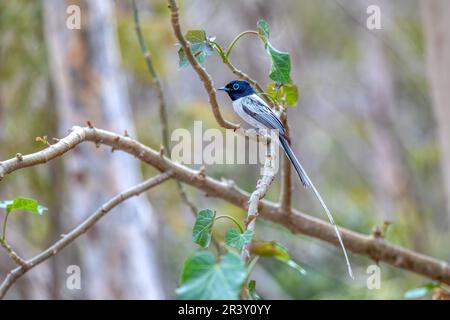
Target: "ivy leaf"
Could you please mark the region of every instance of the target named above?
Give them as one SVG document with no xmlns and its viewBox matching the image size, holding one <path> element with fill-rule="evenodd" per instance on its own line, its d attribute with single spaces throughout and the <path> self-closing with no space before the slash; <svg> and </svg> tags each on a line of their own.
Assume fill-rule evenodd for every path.
<svg viewBox="0 0 450 320">
<path fill-rule="evenodd" d="M 248 284 L 248 288 L 250 297 L 252 300 L 261 300 L 261 298 L 256 292 L 256 281 L 254 280 L 250 280 Z"/>
<path fill-rule="evenodd" d="M 46 207 L 39 205 L 38 201 L 33 199 L 21 197 L 19 197 L 12 200 L 10 200 L 0 201 L 0 208 L 2 208 L 6 209 L 7 213 L 10 213 L 14 211 L 26 211 L 40 215 L 42 215 L 44 211 L 48 210 Z"/>
<path fill-rule="evenodd" d="M 269 78 L 273 80 L 273 81 L 285 83 L 290 83 L 290 77 L 291 65 L 289 53 L 280 51 L 276 49 L 267 41 L 266 48 L 266 52 L 268 53 L 271 60 L 271 67 L 269 75 Z"/>
<path fill-rule="evenodd" d="M 257 21 L 257 30 L 260 37 L 264 43 L 267 43 L 269 38 L 270 32 L 269 26 L 267 22 L 265 20 L 261 19 Z"/>
<path fill-rule="evenodd" d="M 432 282 L 419 287 L 408 290 L 404 295 L 404 298 L 409 299 L 417 299 L 422 298 L 428 294 L 430 292 L 436 288 L 439 288 L 440 286 L 438 283 Z"/>
<path fill-rule="evenodd" d="M 284 85 L 283 86 L 283 90 L 286 103 L 291 106 L 295 106 L 297 104 L 298 96 L 298 89 L 297 85 L 291 84 L 286 84 Z"/>
<path fill-rule="evenodd" d="M 193 55 L 200 64 L 203 64 L 207 56 L 209 56 L 213 53 L 213 49 L 210 43 L 214 38 L 208 39 L 204 30 L 189 30 L 185 36 L 186 40 L 189 41 Z M 183 48 L 178 49 L 179 61 L 179 68 L 181 69 L 189 65 L 189 61 L 188 60 L 185 52 Z"/>
<path fill-rule="evenodd" d="M 274 241 L 263 241 L 261 242 L 257 242 L 253 243 L 250 249 L 251 253 L 267 257 L 272 257 L 287 264 L 289 266 L 295 269 L 304 275 L 306 272 L 301 266 L 291 259 L 287 249 L 281 245 Z"/>
<path fill-rule="evenodd" d="M 274 82 L 272 82 L 267 84 L 266 89 L 267 94 L 277 101 L 279 101 L 280 97 L 284 96 L 283 95 L 283 87 Z"/>
<path fill-rule="evenodd" d="M 213 210 L 209 209 L 205 209 L 198 212 L 195 223 L 193 229 L 192 240 L 199 245 L 204 248 L 208 247 L 210 243 L 212 234 L 212 228 L 216 214 Z"/>
<path fill-rule="evenodd" d="M 275 48 L 269 41 L 269 26 L 267 22 L 261 19 L 257 23 L 257 28 L 259 36 L 263 43 L 271 62 L 271 66 L 269 76 L 273 81 L 277 82 L 286 83 L 290 83 L 290 79 L 291 63 L 289 53 L 280 51 Z"/>
<path fill-rule="evenodd" d="M 266 89 L 267 94 L 274 99 L 279 103 L 284 102 L 291 106 L 295 106 L 297 104 L 298 96 L 298 86 L 291 83 L 289 85 L 288 83 L 284 84 L 271 82 L 271 83 L 267 84 Z"/>
<path fill-rule="evenodd" d="M 239 229 L 235 228 L 230 228 L 226 233 L 225 238 L 225 242 L 226 244 L 239 250 L 241 250 L 243 246 L 251 242 L 253 235 L 253 231 L 251 230 L 247 230 L 243 233 L 241 233 Z"/>
<path fill-rule="evenodd" d="M 237 300 L 246 277 L 246 269 L 244 263 L 239 255 L 229 252 L 219 257 L 217 262 L 215 257 L 211 252 L 201 251 L 195 253 L 190 257 L 185 262 L 181 277 L 181 286 L 176 289 L 176 295 L 178 299 L 189 300 L 187 299 L 206 300 Z"/>
</svg>

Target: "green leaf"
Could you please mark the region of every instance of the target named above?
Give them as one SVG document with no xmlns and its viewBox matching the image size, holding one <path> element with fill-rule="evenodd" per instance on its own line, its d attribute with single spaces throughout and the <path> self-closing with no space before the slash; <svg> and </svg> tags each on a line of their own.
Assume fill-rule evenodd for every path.
<svg viewBox="0 0 450 320">
<path fill-rule="evenodd" d="M 280 51 L 276 49 L 267 41 L 266 47 L 266 51 L 269 55 L 271 62 L 271 70 L 270 68 L 269 78 L 276 82 L 290 83 L 290 77 L 291 65 L 289 53 Z"/>
<path fill-rule="evenodd" d="M 257 21 L 257 30 L 259 35 L 261 39 L 264 43 L 267 43 L 269 38 L 270 32 L 268 23 L 265 20 L 261 19 Z"/>
<path fill-rule="evenodd" d="M 206 33 L 204 30 L 190 30 L 186 32 L 185 38 L 192 44 L 198 44 L 203 42 L 207 40 Z"/>
<path fill-rule="evenodd" d="M 211 240 L 212 232 L 212 228 L 216 214 L 213 210 L 209 209 L 205 209 L 198 212 L 195 224 L 193 228 L 192 240 L 196 243 L 205 248 L 209 246 Z"/>
<path fill-rule="evenodd" d="M 184 299 L 209 300 L 216 299 L 225 300 L 238 299 L 241 289 L 246 277 L 246 271 L 244 263 L 239 255 L 229 252 L 219 257 L 219 261 L 216 261 L 215 256 L 209 252 L 201 251 L 195 253 L 186 260 L 182 273 L 181 280 L 181 286 L 176 289 L 176 295 L 178 299 Z"/>
<path fill-rule="evenodd" d="M 247 230 L 243 233 L 241 233 L 239 229 L 235 228 L 230 228 L 226 233 L 225 238 L 225 242 L 226 244 L 239 250 L 241 250 L 243 246 L 251 242 L 253 235 L 253 231 L 251 230 Z"/>
<path fill-rule="evenodd" d="M 261 298 L 256 292 L 256 281 L 254 280 L 250 280 L 248 284 L 248 288 L 250 297 L 252 300 L 261 300 Z"/>
<path fill-rule="evenodd" d="M 272 83 L 267 84 L 266 89 L 266 93 L 271 97 L 279 103 L 284 102 L 291 106 L 295 106 L 297 104 L 298 96 L 298 90 L 297 85 L 285 83 L 285 84 L 270 82 Z"/>
<path fill-rule="evenodd" d="M 271 66 L 269 76 L 273 81 L 277 82 L 286 83 L 290 83 L 290 78 L 291 64 L 290 57 L 288 53 L 277 50 L 269 41 L 269 35 L 270 35 L 268 23 L 264 20 L 259 20 L 257 23 L 257 30 L 260 38 L 264 44 L 266 51 L 269 56 L 271 62 Z"/>
<path fill-rule="evenodd" d="M 40 215 L 42 215 L 44 211 L 48 210 L 47 208 L 40 205 L 39 205 L 38 201 L 33 199 L 21 197 L 19 197 L 12 200 L 10 200 L 0 201 L 0 208 L 2 208 L 6 209 L 8 213 L 10 213 L 14 211 L 26 211 Z"/>
<path fill-rule="evenodd" d="M 291 106 L 295 106 L 297 104 L 298 96 L 298 90 L 297 85 L 289 84 L 284 84 L 283 87 L 284 95 L 286 103 Z"/>
<path fill-rule="evenodd" d="M 187 57 L 183 48 L 181 48 L 178 50 L 179 62 L 179 69 L 181 69 L 188 66 L 189 65 L 189 61 L 188 61 Z"/>
<path fill-rule="evenodd" d="M 189 30 L 185 36 L 186 40 L 190 42 L 191 50 L 194 56 L 199 63 L 203 64 L 207 56 L 211 56 L 213 49 L 210 43 L 215 38 L 208 39 L 204 30 Z M 178 49 L 179 61 L 179 69 L 183 68 L 189 65 L 189 61 L 188 60 L 185 52 L 183 48 Z"/>
<path fill-rule="evenodd" d="M 279 99 L 282 95 L 282 86 L 277 85 L 277 83 L 271 82 L 266 85 L 266 93 L 276 100 L 279 101 Z"/>
<path fill-rule="evenodd" d="M 251 253 L 262 256 L 268 257 L 272 257 L 287 264 L 289 266 L 295 269 L 304 275 L 306 271 L 294 261 L 291 259 L 287 249 L 281 245 L 274 241 L 265 241 L 261 242 L 257 242 L 253 244 L 250 249 Z"/>
</svg>

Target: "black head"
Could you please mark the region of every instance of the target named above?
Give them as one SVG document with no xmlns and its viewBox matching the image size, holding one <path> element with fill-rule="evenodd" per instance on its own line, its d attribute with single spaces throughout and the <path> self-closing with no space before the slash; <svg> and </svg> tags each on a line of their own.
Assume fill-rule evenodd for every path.
<svg viewBox="0 0 450 320">
<path fill-rule="evenodd" d="M 230 82 L 226 85 L 227 86 L 217 89 L 219 90 L 226 91 L 231 99 L 233 101 L 246 96 L 250 95 L 254 93 L 254 91 L 250 84 L 247 81 L 243 80 L 234 80 Z"/>
</svg>

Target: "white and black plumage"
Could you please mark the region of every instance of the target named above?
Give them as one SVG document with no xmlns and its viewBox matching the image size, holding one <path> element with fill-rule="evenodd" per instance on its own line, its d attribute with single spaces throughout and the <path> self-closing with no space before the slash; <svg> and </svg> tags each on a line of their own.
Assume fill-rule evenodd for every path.
<svg viewBox="0 0 450 320">
<path fill-rule="evenodd" d="M 304 187 L 311 187 L 311 188 L 324 209 L 331 224 L 333 225 L 340 244 L 344 253 L 349 274 L 353 278 L 352 270 L 347 253 L 338 229 L 335 223 L 330 211 L 323 200 L 321 196 L 308 176 L 290 147 L 284 126 L 278 117 L 264 101 L 256 94 L 251 86 L 247 81 L 241 80 L 234 80 L 227 84 L 226 86 L 218 89 L 227 92 L 232 101 L 234 111 L 246 122 L 255 128 L 260 129 L 277 130 L 279 134 L 279 141 L 286 155 L 294 167 Z"/>
</svg>

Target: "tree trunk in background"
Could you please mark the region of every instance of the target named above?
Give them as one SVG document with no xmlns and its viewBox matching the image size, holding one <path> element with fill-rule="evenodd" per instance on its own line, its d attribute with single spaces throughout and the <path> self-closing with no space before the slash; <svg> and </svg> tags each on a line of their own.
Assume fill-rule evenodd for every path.
<svg viewBox="0 0 450 320">
<path fill-rule="evenodd" d="M 95 126 L 122 133 L 127 130 L 131 137 L 135 135 L 125 80 L 120 70 L 120 56 L 116 35 L 113 1 L 108 0 L 70 1 L 44 0 L 44 18 L 49 60 L 59 114 L 60 134 L 64 136 L 73 125 L 85 125 L 88 119 Z M 127 201 L 101 221 L 90 231 L 76 242 L 77 250 L 74 255 L 74 246 L 70 247 L 64 257 L 68 265 L 80 265 L 82 285 L 81 290 L 69 290 L 63 287 L 63 297 L 78 298 L 134 298 L 163 299 L 154 244 L 156 240 L 156 219 L 153 211 L 144 195 Z M 61 213 L 65 231 L 73 227 L 111 197 L 142 180 L 138 161 L 126 154 L 84 144 L 69 152 L 64 158 L 65 174 L 65 204 Z M 66 26 L 66 7 L 72 3 L 81 7 L 81 30 L 69 30 Z M 59 270 L 64 284 L 67 270 Z"/>
<path fill-rule="evenodd" d="M 422 0 L 421 5 L 421 10 L 423 14 L 423 24 L 425 36 L 425 45 L 427 56 L 428 79 L 437 125 L 437 131 L 441 153 L 441 164 L 446 194 L 447 211 L 450 224 L 450 31 L 450 1 L 446 0 L 440 0 L 426 1 Z"/>
</svg>

